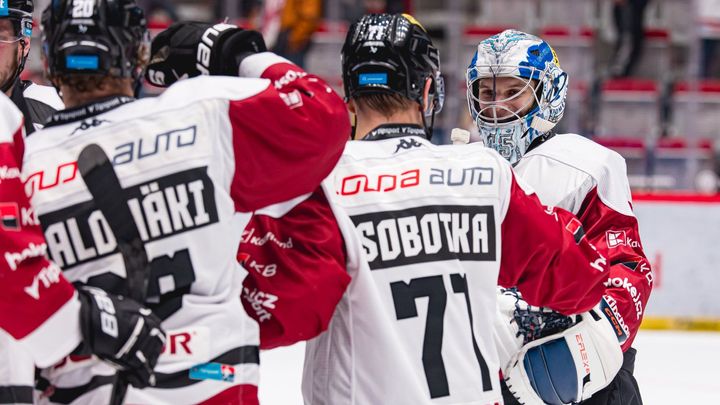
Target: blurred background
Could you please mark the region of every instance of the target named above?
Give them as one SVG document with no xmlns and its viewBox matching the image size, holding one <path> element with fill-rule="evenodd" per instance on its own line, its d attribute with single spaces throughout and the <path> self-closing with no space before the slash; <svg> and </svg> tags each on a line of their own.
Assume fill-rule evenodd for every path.
<svg viewBox="0 0 720 405">
<path fill-rule="evenodd" d="M 437 116 L 435 142 L 447 144 L 452 127 L 472 127 L 465 99 L 465 72 L 479 41 L 510 27 L 539 35 L 553 46 L 570 81 L 566 112 L 558 131 L 573 132 L 589 137 L 625 156 L 644 250 L 653 267 L 654 288 L 643 322 L 644 329 L 720 331 L 720 279 L 715 268 L 720 261 L 720 195 L 717 190 L 720 161 L 720 0 L 202 0 L 137 0 L 147 12 L 152 33 L 158 33 L 175 20 L 228 21 L 262 31 L 269 47 L 324 78 L 341 94 L 340 52 L 349 24 L 366 12 L 410 12 L 431 32 L 441 54 L 447 97 L 444 110 Z M 38 26 L 26 75 L 42 82 Z M 50 0 L 39 0 L 36 8 L 37 16 Z M 157 89 L 145 87 L 146 94 L 157 93 Z"/>
<path fill-rule="evenodd" d="M 308 70 L 325 78 L 342 94 L 340 71 L 340 50 L 349 24 L 365 12 L 410 12 L 430 31 L 441 52 L 443 73 L 447 84 L 446 108 L 437 118 L 435 141 L 447 143 L 452 127 L 472 127 L 466 105 L 464 80 L 465 70 L 479 41 L 507 28 L 514 28 L 539 35 L 549 42 L 557 52 L 562 66 L 570 75 L 570 88 L 565 116 L 558 128 L 560 132 L 575 132 L 589 137 L 617 151 L 626 158 L 631 185 L 637 191 L 677 191 L 713 194 L 717 193 L 720 164 L 720 0 L 204 0 L 137 0 L 148 13 L 150 26 L 155 33 L 177 19 L 211 21 L 230 20 L 262 31 L 271 47 Z M 26 74 L 41 80 L 40 46 L 36 41 Z M 40 0 L 36 7 L 37 16 L 50 0 Z"/>
</svg>

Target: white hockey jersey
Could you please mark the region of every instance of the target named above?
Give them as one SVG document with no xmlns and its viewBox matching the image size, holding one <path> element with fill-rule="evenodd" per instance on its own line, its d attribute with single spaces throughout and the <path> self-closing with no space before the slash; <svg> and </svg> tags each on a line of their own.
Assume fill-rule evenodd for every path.
<svg viewBox="0 0 720 405">
<path fill-rule="evenodd" d="M 491 332 L 495 313 L 496 285 L 517 285 L 532 304 L 550 306 L 566 313 L 588 309 L 601 298 L 601 280 L 607 267 L 601 255 L 585 242 L 578 221 L 564 210 L 546 210 L 528 189 L 515 180 L 510 165 L 495 152 L 480 145 L 436 146 L 419 136 L 408 136 L 419 129 L 406 126 L 384 126 L 375 130 L 368 140 L 349 142 L 337 167 L 323 184 L 326 193 L 340 208 L 335 206 L 340 228 L 348 246 L 360 243 L 364 249 L 361 257 L 347 249 L 351 282 L 332 319 L 328 331 L 307 343 L 303 382 L 305 404 L 396 404 L 473 404 L 484 405 L 501 403 L 498 358 Z M 550 272 L 536 271 L 548 267 Z"/>
<path fill-rule="evenodd" d="M 150 263 L 145 266 L 150 272 L 146 304 L 161 318 L 169 340 L 156 368 L 158 386 L 141 390 L 129 389 L 127 403 L 178 404 L 212 402 L 252 404 L 257 402 L 258 362 L 258 326 L 245 312 L 238 298 L 245 271 L 235 259 L 240 239 L 252 211 L 311 192 L 330 171 L 341 152 L 350 125 L 343 102 L 325 83 L 273 54 L 263 53 L 246 57 L 240 69 L 241 76 L 261 78 L 203 77 L 178 82 L 159 97 L 138 100 L 111 98 L 56 114 L 44 130 L 26 139 L 23 169 L 26 189 L 45 234 L 49 255 L 71 280 L 126 294 L 126 262 L 111 224 L 113 214 L 102 203 L 103 195 L 126 202 L 132 217 L 126 222 L 138 232 Z M 41 401 L 64 403 L 107 403 L 114 372 L 106 365 L 90 359 L 72 358 L 42 372 L 47 388 Z M 98 181 L 92 180 L 94 169 L 84 172 L 78 156 L 93 143 L 104 151 L 113 168 Z M 109 179 L 115 175 L 119 181 L 115 187 Z"/>
<path fill-rule="evenodd" d="M 604 310 L 610 318 L 616 318 L 616 332 L 624 350 L 630 347 L 642 321 L 642 317 L 653 286 L 653 273 L 642 247 L 637 219 L 632 212 L 632 198 L 627 177 L 625 161 L 619 154 L 584 137 L 574 134 L 560 134 L 551 138 L 527 153 L 518 163 L 515 168 L 516 173 L 532 186 L 543 203 L 563 208 L 575 214 L 582 223 L 589 241 L 599 248 L 607 249 L 610 271 L 605 281 L 606 289 L 605 300 L 609 305 Z"/>
<path fill-rule="evenodd" d="M 21 183 L 18 151 L 14 142 L 22 142 L 23 133 L 22 126 L 23 118 L 20 112 L 4 94 L 0 94 L 0 404 L 32 403 L 35 365 L 48 366 L 58 361 L 69 353 L 80 343 L 79 310 L 79 301 L 75 298 L 74 289 L 60 273 L 60 269 L 43 257 L 46 247 L 41 229 L 35 221 Z M 63 340 L 57 341 L 56 336 L 63 336 Z"/>
</svg>

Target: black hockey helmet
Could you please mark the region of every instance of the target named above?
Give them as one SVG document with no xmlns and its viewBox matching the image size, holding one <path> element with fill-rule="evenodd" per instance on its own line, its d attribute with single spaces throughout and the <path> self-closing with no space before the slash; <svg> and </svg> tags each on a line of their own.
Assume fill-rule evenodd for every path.
<svg viewBox="0 0 720 405">
<path fill-rule="evenodd" d="M 439 53 L 425 29 L 409 14 L 371 14 L 364 16 L 350 27 L 342 51 L 343 83 L 346 101 L 360 94 L 375 93 L 397 93 L 422 105 L 423 91 L 427 79 L 432 78 L 433 111 L 438 112 L 443 107 L 444 89 L 440 71 Z"/>
<path fill-rule="evenodd" d="M 51 77 L 61 74 L 86 74 L 105 75 L 139 80 L 142 76 L 142 67 L 139 62 L 147 58 L 149 51 L 149 37 L 144 11 L 132 0 L 53 0 L 42 15 L 43 49 L 47 64 L 48 75 Z"/>
<path fill-rule="evenodd" d="M 34 4 L 32 0 L 6 0 L 4 1 L 0 1 L 0 18 L 12 18 L 17 19 L 28 18 L 32 18 L 32 14 L 34 9 Z"/>
<path fill-rule="evenodd" d="M 12 25 L 13 32 L 11 38 L 2 38 L 0 40 L 6 43 L 18 43 L 23 50 L 21 59 L 18 64 L 14 73 L 5 83 L 0 84 L 0 89 L 3 92 L 7 91 L 13 84 L 24 68 L 28 53 L 26 49 L 26 42 L 21 39 L 31 38 L 33 25 L 32 20 L 32 16 L 34 5 L 32 0 L 0 0 L 0 19 L 8 19 Z"/>
</svg>

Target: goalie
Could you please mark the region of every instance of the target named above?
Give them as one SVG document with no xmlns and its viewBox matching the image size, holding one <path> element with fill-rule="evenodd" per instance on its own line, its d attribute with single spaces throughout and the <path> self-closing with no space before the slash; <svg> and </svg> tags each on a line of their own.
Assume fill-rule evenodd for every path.
<svg viewBox="0 0 720 405">
<path fill-rule="evenodd" d="M 510 389 L 505 391 L 506 404 L 517 404 L 511 393 L 523 404 L 539 403 L 566 404 L 572 403 L 637 405 L 642 403 L 633 373 L 635 350 L 631 346 L 641 322 L 643 313 L 652 288 L 653 275 L 640 243 L 637 220 L 632 211 L 630 190 L 623 158 L 616 153 L 576 134 L 557 135 L 553 129 L 563 116 L 569 76 L 561 68 L 556 54 L 549 44 L 538 37 L 514 30 L 507 30 L 480 43 L 467 71 L 467 96 L 470 112 L 486 145 L 496 150 L 514 166 L 516 174 L 532 186 L 543 204 L 563 208 L 575 214 L 582 223 L 587 240 L 601 250 L 607 248 L 611 265 L 603 300 L 594 310 L 571 318 L 566 318 L 530 307 L 511 292 L 502 292 L 497 332 L 499 345 L 505 349 L 503 372 Z M 615 342 L 608 336 L 615 334 Z"/>
</svg>

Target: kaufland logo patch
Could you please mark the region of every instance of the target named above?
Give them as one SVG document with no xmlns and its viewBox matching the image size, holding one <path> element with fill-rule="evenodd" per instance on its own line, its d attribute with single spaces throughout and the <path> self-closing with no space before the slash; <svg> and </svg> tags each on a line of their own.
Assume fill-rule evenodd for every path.
<svg viewBox="0 0 720 405">
<path fill-rule="evenodd" d="M 634 248 L 642 248 L 639 242 L 628 237 L 625 231 L 606 231 L 606 240 L 608 248 L 615 248 L 621 246 L 628 246 Z"/>
<path fill-rule="evenodd" d="M 607 246 L 610 248 L 614 248 L 620 246 L 627 246 L 626 239 L 626 235 L 625 231 L 607 231 L 606 236 Z"/>
</svg>

